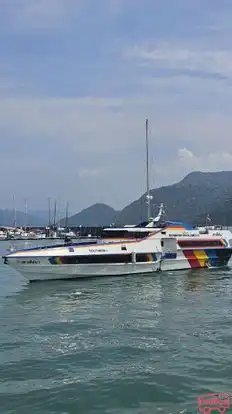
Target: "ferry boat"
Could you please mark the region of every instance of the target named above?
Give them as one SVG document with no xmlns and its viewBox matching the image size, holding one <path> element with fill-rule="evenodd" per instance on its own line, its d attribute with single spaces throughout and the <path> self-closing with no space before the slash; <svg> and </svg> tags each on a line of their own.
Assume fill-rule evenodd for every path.
<svg viewBox="0 0 232 414">
<path fill-rule="evenodd" d="M 177 255 L 177 246 L 175 238 L 165 237 L 157 237 L 155 234 L 137 241 L 128 241 L 124 243 L 119 242 L 111 243 L 99 243 L 87 242 L 36 248 L 13 252 L 3 257 L 4 263 L 13 267 L 30 281 L 66 279 L 82 277 L 111 276 L 139 274 L 152 273 L 161 270 L 162 262 L 175 259 Z"/>
<path fill-rule="evenodd" d="M 132 228 L 127 232 L 131 236 L 123 239 L 120 233 L 120 238 L 112 240 L 103 239 L 95 242 L 91 241 L 82 243 L 70 243 L 58 245 L 39 247 L 9 253 L 3 257 L 4 263 L 13 267 L 30 281 L 41 280 L 47 280 L 66 279 L 83 277 L 110 276 L 153 273 L 159 271 L 166 271 L 227 266 L 232 254 L 231 233 L 224 229 L 220 236 L 211 234 L 201 234 L 200 231 L 182 223 L 169 222 L 165 227 L 158 229 L 149 229 L 148 234 L 144 235 L 144 228 L 131 232 Z M 121 232 L 122 228 L 117 230 Z"/>
</svg>

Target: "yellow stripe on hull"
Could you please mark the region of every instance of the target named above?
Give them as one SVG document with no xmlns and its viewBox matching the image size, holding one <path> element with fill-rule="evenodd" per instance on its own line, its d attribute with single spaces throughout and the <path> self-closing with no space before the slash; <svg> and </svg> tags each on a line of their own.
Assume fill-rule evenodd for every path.
<svg viewBox="0 0 232 414">
<path fill-rule="evenodd" d="M 207 260 L 208 262 L 208 257 L 204 250 L 195 250 L 193 251 L 195 256 L 198 261 L 199 259 L 199 261 L 201 267 L 205 267 L 206 265 Z"/>
</svg>

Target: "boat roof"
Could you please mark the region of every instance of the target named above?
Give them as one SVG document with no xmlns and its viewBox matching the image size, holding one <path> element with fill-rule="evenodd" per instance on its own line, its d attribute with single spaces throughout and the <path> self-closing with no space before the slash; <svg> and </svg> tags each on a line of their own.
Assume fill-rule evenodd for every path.
<svg viewBox="0 0 232 414">
<path fill-rule="evenodd" d="M 195 228 L 191 225 L 187 223 L 180 221 L 168 221 L 164 224 L 166 224 L 166 227 L 171 228 L 181 229 L 186 230 L 195 230 Z"/>
<path fill-rule="evenodd" d="M 133 231 L 152 231 L 152 229 L 160 229 L 185 230 L 195 230 L 195 228 L 191 225 L 187 223 L 180 221 L 168 221 L 161 223 L 155 223 L 154 221 L 154 226 L 151 226 L 152 222 L 150 221 L 144 221 L 146 222 L 139 223 L 139 224 L 132 227 L 110 228 L 105 228 L 104 231 L 123 231 L 128 232 Z"/>
<path fill-rule="evenodd" d="M 154 229 L 155 230 L 154 228 L 148 228 L 140 227 L 142 228 L 134 227 L 119 227 L 117 228 L 104 228 L 104 231 L 115 232 L 140 232 L 145 231 L 149 232 L 149 231 Z"/>
</svg>

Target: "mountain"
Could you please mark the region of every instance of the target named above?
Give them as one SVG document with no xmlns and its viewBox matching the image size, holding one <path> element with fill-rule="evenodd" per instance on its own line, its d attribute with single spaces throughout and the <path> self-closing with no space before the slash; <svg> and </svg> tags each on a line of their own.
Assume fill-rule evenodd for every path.
<svg viewBox="0 0 232 414">
<path fill-rule="evenodd" d="M 166 186 L 151 190 L 153 198 L 153 205 L 158 206 L 162 201 L 165 205 L 166 219 L 186 221 L 193 224 L 205 224 L 206 216 L 210 213 L 213 222 L 225 224 L 232 224 L 232 193 L 232 171 L 220 172 L 193 172 L 189 174 L 180 181 L 172 185 Z M 147 219 L 147 212 L 146 197 L 145 193 L 142 197 L 128 205 L 121 211 L 117 212 L 112 208 L 103 204 L 96 204 L 69 218 L 69 225 L 96 226 L 106 226 L 113 222 L 117 225 L 131 224 L 135 224 Z M 152 216 L 157 214 L 158 208 L 152 207 Z"/>
<path fill-rule="evenodd" d="M 39 217 L 40 218 L 47 224 L 49 219 L 49 214 L 48 210 L 31 210 L 30 213 L 32 215 L 35 217 Z M 51 217 L 53 213 L 53 212 L 52 210 L 51 213 Z"/>
<path fill-rule="evenodd" d="M 118 212 L 111 207 L 105 204 L 98 203 L 91 206 L 72 216 L 68 220 L 68 226 L 80 226 L 93 227 L 107 226 L 114 222 Z M 65 219 L 62 219 L 60 223 L 61 227 L 65 225 Z"/>
<path fill-rule="evenodd" d="M 232 226 L 232 196 L 230 195 L 228 199 L 223 202 L 219 202 L 215 203 L 215 204 L 210 211 L 209 215 L 210 217 L 210 223 L 208 224 L 218 224 L 228 226 Z M 206 223 L 206 216 L 201 215 L 196 218 L 196 222 L 200 225 L 205 225 Z"/>
<path fill-rule="evenodd" d="M 222 213 L 225 205 L 232 196 L 232 171 L 226 172 L 223 171 L 211 173 L 195 172 L 188 174 L 184 179 L 177 183 L 170 186 L 167 186 L 152 190 L 151 194 L 153 197 L 153 203 L 157 204 L 164 203 L 166 212 L 166 218 L 170 220 L 180 220 L 190 222 L 194 224 L 198 220 L 205 221 L 206 215 L 212 212 L 216 215 Z M 123 209 L 117 217 L 117 222 L 131 224 L 136 223 L 146 218 L 147 210 L 145 195 L 140 198 Z M 228 215 L 227 220 L 231 218 Z M 232 215 L 231 222 L 232 224 Z"/>
<path fill-rule="evenodd" d="M 20 227 L 23 226 L 41 226 L 46 225 L 46 223 L 45 219 L 34 214 L 30 214 L 30 212 L 27 216 L 24 212 L 16 211 L 16 225 Z M 15 215 L 14 210 L 4 209 L 6 210 L 0 209 L 0 226 L 13 226 L 14 224 Z"/>
<path fill-rule="evenodd" d="M 206 216 L 210 215 L 213 223 L 228 225 L 232 225 L 232 171 L 224 171 L 220 172 L 193 172 L 189 174 L 180 181 L 172 185 L 166 186 L 151 190 L 151 194 L 153 197 L 152 215 L 155 216 L 158 211 L 158 204 L 164 203 L 166 214 L 166 219 L 171 220 L 180 220 L 195 224 L 205 224 Z M 135 224 L 147 219 L 147 209 L 145 193 L 144 195 L 127 206 L 121 211 L 117 211 L 108 205 L 99 203 L 93 205 L 70 217 L 68 221 L 69 226 L 84 226 L 88 227 L 101 226 L 108 226 L 112 223 L 118 225 L 131 224 Z M 47 225 L 48 221 L 48 213 L 45 211 L 31 211 L 25 219 L 25 213 L 17 212 L 17 225 L 24 226 L 25 224 L 37 226 Z M 13 225 L 14 219 L 14 213 L 10 210 L 0 210 L 0 225 Z M 59 224 L 64 226 L 66 219 L 62 219 Z"/>
</svg>

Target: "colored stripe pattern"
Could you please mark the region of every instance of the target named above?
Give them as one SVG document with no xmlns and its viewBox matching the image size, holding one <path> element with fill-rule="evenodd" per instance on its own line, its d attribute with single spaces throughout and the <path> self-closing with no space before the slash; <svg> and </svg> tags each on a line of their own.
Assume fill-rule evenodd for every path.
<svg viewBox="0 0 232 414">
<path fill-rule="evenodd" d="M 173 221 L 167 221 L 166 224 L 165 229 L 172 230 L 194 230 L 194 228 L 190 225 L 186 223 Z"/>
<path fill-rule="evenodd" d="M 208 249 L 183 249 L 182 252 L 184 256 L 188 261 L 191 268 L 205 268 L 209 266 L 209 265 L 214 267 L 227 265 L 230 258 L 232 254 L 232 248 L 218 248 L 214 249 L 210 248 Z M 78 264 L 75 262 L 75 256 L 69 257 L 74 259 L 74 262 L 70 263 L 68 257 L 51 257 L 47 260 L 49 260 L 50 264 L 54 265 L 73 264 Z M 147 253 L 143 255 L 146 257 L 146 261 L 150 263 L 156 261 L 156 253 Z M 176 253 L 166 253 L 162 259 L 176 259 Z"/>
<path fill-rule="evenodd" d="M 177 253 L 173 252 L 169 252 L 168 254 L 168 252 L 164 254 L 163 259 L 176 259 L 177 255 Z"/>
<path fill-rule="evenodd" d="M 191 250 L 187 249 L 189 250 L 183 250 L 183 253 L 185 257 L 188 261 L 192 269 L 193 268 L 204 268 L 209 266 L 207 265 L 214 266 L 220 266 L 227 265 L 228 262 L 231 256 L 232 250 L 230 249 L 209 249 L 195 250 Z"/>
<path fill-rule="evenodd" d="M 50 259 L 49 257 L 49 262 L 53 265 L 60 265 L 65 264 L 65 262 L 64 258 L 60 257 L 51 257 Z"/>
</svg>

